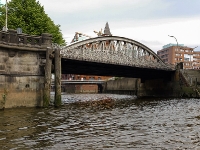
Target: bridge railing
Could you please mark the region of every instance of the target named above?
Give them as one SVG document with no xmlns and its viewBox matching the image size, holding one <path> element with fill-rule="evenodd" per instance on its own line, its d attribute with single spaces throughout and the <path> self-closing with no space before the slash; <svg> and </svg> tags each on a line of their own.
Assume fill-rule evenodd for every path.
<svg viewBox="0 0 200 150">
<path fill-rule="evenodd" d="M 29 35 L 22 33 L 23 34 L 18 34 L 16 30 L 8 30 L 7 32 L 5 31 L 0 31 L 0 44 L 6 44 L 12 46 L 16 46 L 16 45 L 20 46 L 33 47 L 44 47 L 51 46 L 52 42 L 52 35 L 47 33 L 44 33 L 40 36 L 33 35 Z"/>
<path fill-rule="evenodd" d="M 119 65 L 130 66 L 140 68 L 144 68 L 164 70 L 168 70 L 172 71 L 175 70 L 175 67 L 171 65 L 165 64 L 161 58 L 152 50 L 146 46 L 141 43 L 134 40 L 122 37 L 116 36 L 106 36 L 104 37 L 98 37 L 92 38 L 77 42 L 67 46 L 62 49 L 61 50 L 62 58 L 66 59 L 81 60 L 93 62 Z"/>
</svg>

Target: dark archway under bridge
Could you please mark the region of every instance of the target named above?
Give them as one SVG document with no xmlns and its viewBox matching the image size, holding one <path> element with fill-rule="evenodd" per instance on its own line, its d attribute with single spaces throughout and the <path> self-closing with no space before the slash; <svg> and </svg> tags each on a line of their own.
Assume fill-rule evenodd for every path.
<svg viewBox="0 0 200 150">
<path fill-rule="evenodd" d="M 113 64 L 108 64 L 96 62 L 92 62 L 77 60 L 68 59 L 62 58 L 61 61 L 62 74 L 72 74 L 93 75 L 106 76 L 125 77 L 135 78 L 148 79 L 165 79 L 170 80 L 172 76 L 175 72 L 175 70 L 163 70 L 152 68 L 144 68 L 138 67 L 128 66 Z"/>
</svg>

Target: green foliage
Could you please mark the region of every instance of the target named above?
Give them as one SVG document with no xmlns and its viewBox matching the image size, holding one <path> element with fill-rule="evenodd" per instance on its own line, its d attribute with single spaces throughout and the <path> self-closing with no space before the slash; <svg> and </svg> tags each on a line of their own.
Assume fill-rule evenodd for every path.
<svg viewBox="0 0 200 150">
<path fill-rule="evenodd" d="M 32 35 L 40 35 L 43 33 L 48 33 L 52 34 L 53 38 L 53 43 L 61 44 L 65 44 L 65 40 L 63 39 L 62 34 L 60 29 L 60 25 L 55 25 L 51 18 L 45 13 L 43 5 L 42 7 L 39 2 L 35 0 L 11 0 L 8 4 L 8 29 L 13 29 L 22 28 L 23 33 L 29 34 Z M 0 9 L 0 28 L 2 29 L 5 25 L 5 12 L 6 10 L 4 5 Z"/>
</svg>

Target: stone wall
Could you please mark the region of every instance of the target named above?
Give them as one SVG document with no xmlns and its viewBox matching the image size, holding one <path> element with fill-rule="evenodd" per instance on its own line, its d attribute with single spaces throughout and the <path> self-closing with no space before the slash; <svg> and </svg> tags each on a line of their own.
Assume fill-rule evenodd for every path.
<svg viewBox="0 0 200 150">
<path fill-rule="evenodd" d="M 75 93 L 98 93 L 98 85 L 94 84 L 84 84 L 86 85 L 82 84 L 84 85 L 76 85 L 76 89 Z"/>
<path fill-rule="evenodd" d="M 178 97 L 180 88 L 176 85 L 176 82 L 170 81 L 168 81 L 164 79 L 153 79 L 151 80 L 145 80 L 142 84 L 140 81 L 137 94 L 138 97 Z"/>
<path fill-rule="evenodd" d="M 42 106 L 43 104 L 44 77 L 45 73 L 44 67 L 46 62 L 46 53 L 47 47 L 51 47 L 51 43 L 52 35 L 45 33 L 40 36 L 33 36 L 25 34 L 19 34 L 14 30 L 9 30 L 6 32 L 0 30 L 0 109 L 6 108 L 19 107 L 23 106 L 28 107 Z"/>
<path fill-rule="evenodd" d="M 182 94 L 188 96 L 192 95 L 194 97 L 200 97 L 200 70 L 188 69 L 187 70 L 181 69 L 180 72 L 181 76 L 180 77 L 180 84 L 182 88 Z"/>
<path fill-rule="evenodd" d="M 133 78 L 123 78 L 118 80 L 108 81 L 104 86 L 104 92 L 106 93 L 125 94 L 137 95 L 139 97 L 168 97 L 173 96 L 173 91 L 174 91 L 173 87 L 173 83 L 165 80 L 163 79 L 158 79 L 141 81 L 141 79 Z"/>
<path fill-rule="evenodd" d="M 41 100 L 42 98 L 42 92 L 44 84 L 44 73 L 45 57 L 45 53 L 40 52 L 40 53 L 36 52 L 26 51 L 18 51 L 11 49 L 0 48 L 0 97 L 1 95 L 0 102 L 0 109 L 4 107 L 7 108 L 23 106 L 31 107 L 36 106 L 41 106 L 42 104 Z"/>
<path fill-rule="evenodd" d="M 122 78 L 120 79 L 107 81 L 103 86 L 103 92 L 106 93 L 124 94 L 128 94 L 135 95 L 137 94 L 137 90 L 139 79 L 135 78 Z"/>
<path fill-rule="evenodd" d="M 178 69 L 172 75 L 170 80 L 168 79 L 151 79 L 145 80 L 130 78 L 124 78 L 116 80 L 110 81 L 104 84 L 104 93 L 126 94 L 133 94 L 138 96 L 139 97 L 200 97 L 200 70 L 188 70 Z"/>
<path fill-rule="evenodd" d="M 98 93 L 98 85 L 96 84 L 68 84 L 63 86 L 62 87 L 62 91 L 68 93 Z"/>
</svg>

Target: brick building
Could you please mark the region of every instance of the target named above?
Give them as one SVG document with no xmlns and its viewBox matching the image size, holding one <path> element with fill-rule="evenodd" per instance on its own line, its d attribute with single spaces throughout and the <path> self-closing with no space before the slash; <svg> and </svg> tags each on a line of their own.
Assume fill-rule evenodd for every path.
<svg viewBox="0 0 200 150">
<path fill-rule="evenodd" d="M 182 44 L 178 45 L 178 48 L 176 44 L 168 44 L 164 46 L 163 45 L 163 49 L 157 51 L 157 55 L 166 63 L 173 64 L 175 65 L 180 62 L 183 62 L 183 65 L 184 69 L 199 69 L 200 67 L 200 52 L 198 51 L 194 51 L 194 48 L 192 48 L 185 46 Z"/>
</svg>

